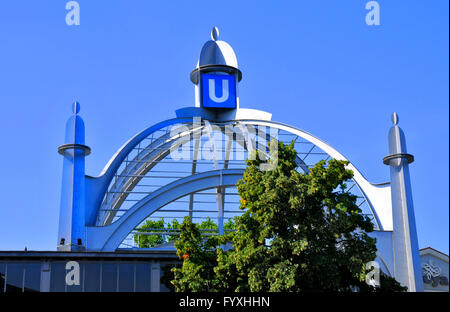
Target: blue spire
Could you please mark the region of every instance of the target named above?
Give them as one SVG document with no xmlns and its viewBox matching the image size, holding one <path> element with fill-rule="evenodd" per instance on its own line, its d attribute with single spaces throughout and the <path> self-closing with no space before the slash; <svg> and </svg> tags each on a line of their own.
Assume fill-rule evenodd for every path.
<svg viewBox="0 0 450 312">
<path fill-rule="evenodd" d="M 62 184 L 60 208 L 60 213 L 58 239 L 58 250 L 70 251 L 77 250 L 83 250 L 85 243 L 85 218 L 86 214 L 85 203 L 85 158 L 90 152 L 90 148 L 85 145 L 85 128 L 83 120 L 78 114 L 80 110 L 80 104 L 76 100 L 72 105 L 72 109 L 73 115 L 66 121 L 65 143 L 58 148 L 58 152 L 64 157 L 63 166 Z"/>
</svg>

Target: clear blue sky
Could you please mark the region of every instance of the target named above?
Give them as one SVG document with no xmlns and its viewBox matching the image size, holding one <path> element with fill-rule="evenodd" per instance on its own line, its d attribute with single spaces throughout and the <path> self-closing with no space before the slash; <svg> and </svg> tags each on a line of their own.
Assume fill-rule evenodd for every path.
<svg viewBox="0 0 450 312">
<path fill-rule="evenodd" d="M 194 105 L 194 89 L 188 75 L 195 66 L 201 48 L 214 25 L 219 27 L 222 39 L 230 43 L 236 52 L 243 77 L 240 87 L 241 106 L 273 112 L 273 119 L 306 130 L 329 143 L 348 158 L 373 182 L 389 181 L 389 170 L 381 161 L 387 153 L 387 132 L 391 125 L 390 116 L 393 111 L 399 112 L 401 126 L 406 134 L 409 151 L 417 158 L 410 168 L 420 248 L 430 246 L 448 254 L 449 248 L 449 7 L 448 0 L 419 1 L 379 0 L 381 26 L 367 26 L 365 22 L 365 0 L 317 1 L 115 1 L 78 0 L 81 10 L 80 26 L 66 26 L 65 0 L 4 1 L 0 3 L 0 173 L 0 250 L 18 249 L 56 250 L 62 159 L 56 149 L 64 141 L 64 125 L 71 112 L 71 103 L 77 98 L 81 104 L 81 112 L 86 124 L 86 142 L 93 150 L 87 161 L 87 175 L 98 175 L 113 153 L 136 132 L 159 121 L 173 117 L 175 109 Z"/>
</svg>

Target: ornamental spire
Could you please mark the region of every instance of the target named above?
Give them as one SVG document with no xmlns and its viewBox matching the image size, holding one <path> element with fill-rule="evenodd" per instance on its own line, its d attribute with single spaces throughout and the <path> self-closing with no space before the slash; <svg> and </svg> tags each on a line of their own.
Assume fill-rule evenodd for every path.
<svg viewBox="0 0 450 312">
<path fill-rule="evenodd" d="M 217 41 L 219 37 L 219 29 L 217 27 L 213 27 L 212 31 L 211 32 L 211 37 L 213 41 Z"/>
</svg>

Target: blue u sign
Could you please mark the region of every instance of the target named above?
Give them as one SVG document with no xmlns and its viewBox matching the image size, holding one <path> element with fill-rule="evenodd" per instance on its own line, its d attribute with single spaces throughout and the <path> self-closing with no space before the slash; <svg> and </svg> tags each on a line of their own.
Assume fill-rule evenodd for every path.
<svg viewBox="0 0 450 312">
<path fill-rule="evenodd" d="M 202 102 L 203 107 L 214 108 L 236 108 L 236 96 L 235 75 L 225 75 L 203 74 L 202 77 Z"/>
</svg>

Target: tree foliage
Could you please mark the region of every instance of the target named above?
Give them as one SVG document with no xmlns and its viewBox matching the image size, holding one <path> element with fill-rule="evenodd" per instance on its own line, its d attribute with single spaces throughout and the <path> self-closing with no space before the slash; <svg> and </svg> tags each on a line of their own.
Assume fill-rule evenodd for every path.
<svg viewBox="0 0 450 312">
<path fill-rule="evenodd" d="M 166 222 L 162 217 L 158 220 L 147 219 L 138 229 L 138 233 L 133 236 L 136 245 L 140 248 L 150 248 L 178 239 L 178 231 L 181 227 L 181 223 L 177 219 L 173 219 L 172 222 Z M 218 228 L 217 224 L 208 217 L 198 225 L 199 230 L 217 230 Z M 234 223 L 231 219 L 224 223 L 224 229 L 234 229 Z"/>
<path fill-rule="evenodd" d="M 235 231 L 222 236 L 216 236 L 206 239 L 201 235 L 198 226 L 186 218 L 181 226 L 181 235 L 175 244 L 178 256 L 184 261 L 181 268 L 173 268 L 174 278 L 172 282 L 177 291 L 336 291 L 345 292 L 357 288 L 361 291 L 398 291 L 405 290 L 393 279 L 383 275 L 380 290 L 366 285 L 365 280 L 367 274 L 365 264 L 376 258 L 376 240 L 368 235 L 373 229 L 373 225 L 369 218 L 364 215 L 356 203 L 356 196 L 349 192 L 346 183 L 354 176 L 351 170 L 345 169 L 348 162 L 336 160 L 320 161 L 306 175 L 296 171 L 296 161 L 297 155 L 292 142 L 289 146 L 279 143 L 278 152 L 278 162 L 274 170 L 264 171 L 260 170 L 261 159 L 247 160 L 247 166 L 242 179 L 238 182 L 237 187 L 240 197 L 240 208 L 247 210 L 240 216 L 235 218 Z M 225 250 L 224 244 L 232 242 L 232 248 Z"/>
</svg>

